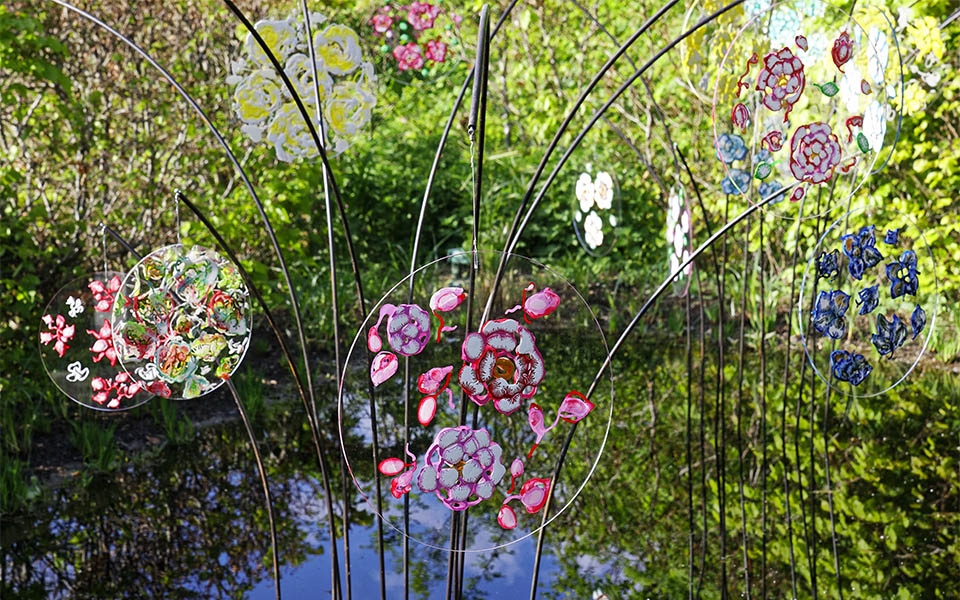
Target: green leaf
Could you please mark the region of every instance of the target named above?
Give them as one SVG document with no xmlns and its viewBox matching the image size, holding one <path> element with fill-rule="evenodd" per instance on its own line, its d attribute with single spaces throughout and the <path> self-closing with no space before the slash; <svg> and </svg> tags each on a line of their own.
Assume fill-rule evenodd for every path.
<svg viewBox="0 0 960 600">
<path fill-rule="evenodd" d="M 835 83 L 831 82 L 828 82 L 824 84 L 813 84 L 825 95 L 829 97 L 833 97 L 838 93 L 839 89 Z"/>
<path fill-rule="evenodd" d="M 857 134 L 857 144 L 860 150 L 865 153 L 869 152 L 870 148 L 869 143 L 865 135 L 862 132 Z"/>
</svg>

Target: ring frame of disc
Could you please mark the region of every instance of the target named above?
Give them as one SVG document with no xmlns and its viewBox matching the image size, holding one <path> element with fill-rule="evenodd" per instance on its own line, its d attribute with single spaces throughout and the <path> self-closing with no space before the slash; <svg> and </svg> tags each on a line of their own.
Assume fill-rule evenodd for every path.
<svg viewBox="0 0 960 600">
<path fill-rule="evenodd" d="M 122 398 L 118 407 L 108 408 L 109 401 L 99 404 L 93 400 L 92 381 L 97 378 L 112 380 L 121 373 L 128 373 L 135 383 L 137 379 L 133 372 L 129 374 L 118 358 L 112 366 L 106 354 L 95 353 L 91 350 L 99 339 L 87 331 L 100 333 L 105 322 L 111 325 L 110 317 L 113 304 L 105 311 L 96 310 L 97 300 L 88 284 L 95 280 L 107 285 L 114 277 L 123 278 L 125 273 L 114 271 L 98 271 L 72 280 L 62 287 L 47 304 L 43 314 L 53 317 L 64 316 L 64 327 L 74 326 L 74 333 L 62 358 L 55 350 L 54 342 L 44 344 L 38 341 L 40 353 L 44 368 L 50 378 L 62 393 L 85 408 L 108 412 L 116 412 L 128 410 L 146 404 L 154 395 L 146 390 L 139 390 L 130 398 Z M 108 396 L 114 400 L 117 395 L 115 391 L 109 391 Z M 48 330 L 47 325 L 41 322 L 41 333 Z M 100 354 L 97 362 L 92 359 Z M 112 348 L 112 335 L 109 339 Z"/>
<path fill-rule="evenodd" d="M 528 423 L 527 408 L 532 401 L 542 407 L 547 424 L 554 421 L 560 401 L 571 389 L 586 394 L 593 377 L 605 360 L 608 350 L 603 332 L 590 307 L 569 281 L 539 262 L 513 254 L 489 319 L 513 318 L 532 331 L 545 363 L 546 375 L 535 396 L 509 416 L 494 410 L 492 401 L 479 408 L 477 429 L 487 429 L 503 450 L 501 461 L 507 470 L 491 497 L 469 508 L 471 529 L 482 541 L 478 547 L 467 547 L 464 552 L 480 552 L 503 548 L 540 532 L 543 513 L 528 514 L 519 501 L 510 502 L 519 522 L 515 529 L 503 530 L 497 522 L 497 514 L 511 483 L 510 466 L 515 457 L 524 457 L 525 473 L 516 479 L 515 494 L 528 478 L 553 478 L 557 455 L 572 425 L 561 420 L 543 439 L 530 458 L 525 457 L 536 439 Z M 442 314 L 446 325 L 457 325 L 457 330 L 444 332 L 440 343 L 436 343 L 438 320 L 431 315 L 430 341 L 423 353 L 410 357 L 408 412 L 411 451 L 418 459 L 410 493 L 410 538 L 421 545 L 448 551 L 450 520 L 454 513 L 431 492 L 420 491 L 417 479 L 424 466 L 423 454 L 441 429 L 458 425 L 461 399 L 458 373 L 462 365 L 461 346 L 465 333 L 467 299 L 458 308 Z M 409 289 L 409 275 L 392 287 L 375 306 L 352 342 L 344 366 L 338 398 L 338 426 L 342 451 L 353 482 L 371 509 L 402 536 L 403 501 L 390 495 L 391 477 L 381 475 L 384 511 L 381 516 L 376 509 L 368 387 L 367 335 L 384 303 L 406 303 Z M 557 508 L 543 526 L 553 523 L 573 502 L 591 478 L 602 454 L 612 421 L 614 398 L 612 369 L 608 364 L 609 397 L 598 389 L 591 400 L 597 406 L 578 424 L 561 473 L 561 489 L 555 490 L 552 505 Z M 403 396 L 404 357 L 398 354 L 398 371 L 375 389 L 380 462 L 392 456 L 410 462 L 403 450 Z M 433 290 L 462 283 L 457 274 L 455 259 L 472 260 L 472 253 L 454 253 L 417 269 L 413 302 L 426 308 Z M 417 420 L 418 403 L 423 395 L 417 388 L 418 376 L 431 367 L 454 365 L 449 384 L 456 410 L 449 409 L 445 392 L 438 399 L 436 416 L 427 428 Z M 525 323 L 522 309 L 505 316 L 503 307 L 521 303 L 521 288 L 534 280 L 538 291 L 548 286 L 562 298 L 557 309 L 548 316 Z M 569 340 L 571 353 L 584 354 L 584 328 L 593 325 L 588 337 L 596 341 L 590 364 L 563 365 L 577 380 L 551 381 L 551 371 L 557 375 L 558 341 Z M 482 268 L 474 300 L 474 317 L 479 320 L 501 252 L 479 251 Z M 467 397 L 466 425 L 471 426 L 474 403 Z M 385 336 L 386 326 L 380 327 L 384 351 L 392 351 Z"/>
<path fill-rule="evenodd" d="M 613 250 L 619 237 L 618 233 L 622 222 L 622 192 L 618 178 L 614 169 L 606 170 L 595 168 L 595 164 L 587 164 L 587 169 L 583 170 L 577 178 L 584 174 L 590 175 L 591 181 L 595 183 L 598 175 L 603 172 L 609 175 L 612 182 L 613 197 L 610 209 L 598 209 L 595 199 L 589 210 L 585 214 L 581 209 L 576 193 L 576 181 L 574 185 L 574 191 L 572 203 L 572 223 L 577 240 L 584 251 L 592 257 L 599 258 L 607 255 Z M 604 237 L 603 242 L 595 248 L 591 248 L 586 240 L 585 223 L 591 212 L 597 214 L 601 222 L 601 231 Z"/>
<path fill-rule="evenodd" d="M 241 364 L 249 348 L 253 322 L 249 291 L 236 266 L 213 249 L 197 245 L 172 244 L 158 248 L 145 256 L 128 272 L 115 299 L 113 311 L 113 334 L 120 361 L 124 367 L 136 372 L 141 369 L 154 380 L 165 382 L 170 388 L 170 398 L 178 400 L 195 399 L 213 392 L 235 373 Z M 164 261 L 175 261 L 186 256 L 198 256 L 217 264 L 216 283 L 200 284 L 200 301 L 190 295 L 190 289 L 196 290 L 198 286 L 183 286 L 179 292 L 176 288 L 180 273 L 172 274 L 164 268 L 170 266 Z M 154 351 L 147 356 L 128 348 L 122 337 L 125 331 L 136 320 L 153 333 L 149 336 L 155 343 Z M 172 378 L 164 374 L 164 368 L 157 364 L 161 359 L 161 348 L 170 347 L 175 341 L 178 348 L 188 347 L 188 360 L 183 372 Z M 224 321 L 222 326 L 211 325 L 211 317 L 218 314 L 212 306 L 220 298 L 218 306 L 222 306 L 228 295 L 230 304 L 243 320 L 242 325 L 235 321 Z M 142 316 L 123 305 L 132 292 L 139 292 L 139 285 L 146 285 L 148 290 L 136 295 L 140 300 L 149 293 L 154 298 L 149 305 L 140 301 L 137 306 L 145 306 Z M 158 278 L 144 274 L 156 267 L 163 269 Z M 187 393 L 187 385 L 195 385 L 196 393 Z"/>
<path fill-rule="evenodd" d="M 362 45 L 380 79 L 406 86 L 438 83 L 458 72 L 458 66 L 467 60 L 467 54 L 464 50 L 466 42 L 476 36 L 465 35 L 462 26 L 469 21 L 464 18 L 460 26 L 452 25 L 452 19 L 447 11 L 450 6 L 441 5 L 442 12 L 437 16 L 434 27 L 423 31 L 420 40 L 421 54 L 424 58 L 424 68 L 412 71 L 399 71 L 398 62 L 393 55 L 393 49 L 399 45 L 399 36 L 406 32 L 399 30 L 398 16 L 405 16 L 398 3 L 394 2 L 376 3 L 376 9 L 368 13 L 364 21 L 358 25 L 357 31 L 361 34 Z M 434 39 L 439 39 L 447 44 L 446 59 L 443 63 L 432 62 L 430 67 L 423 53 L 423 48 L 427 42 Z M 383 6 L 390 6 L 392 10 L 389 14 L 394 20 L 389 31 L 381 34 L 376 32 L 372 24 L 372 19 L 379 14 Z M 411 37 L 406 43 L 419 42 Z"/>
<path fill-rule="evenodd" d="M 869 176 L 885 166 L 899 137 L 902 111 L 894 111 L 890 106 L 898 89 L 902 100 L 902 66 L 895 30 L 886 15 L 871 8 L 883 19 L 866 16 L 883 25 L 870 25 L 870 32 L 880 26 L 884 41 L 888 35 L 895 42 L 886 46 L 886 66 L 878 71 L 870 68 L 871 61 L 879 55 L 878 48 L 860 22 L 837 7 L 822 0 L 785 0 L 750 18 L 741 26 L 727 48 L 716 74 L 712 103 L 714 155 L 718 154 L 720 134 L 735 134 L 743 138 L 747 149 L 745 169 L 750 181 L 745 190 L 731 175 L 731 167 L 717 156 L 724 175 L 751 204 L 762 201 L 757 191 L 761 181 L 777 181 L 786 191 L 763 209 L 783 218 L 796 219 L 800 204 L 790 196 L 800 184 L 809 195 L 818 184 L 799 183 L 790 171 L 791 145 L 794 134 L 802 125 L 825 121 L 839 141 L 841 157 L 830 179 L 819 185 L 831 185 L 837 177 L 843 184 L 832 197 L 845 198 L 856 193 Z M 767 52 L 788 47 L 804 64 L 805 88 L 791 110 L 788 123 L 784 123 L 785 108 L 773 112 L 760 103 L 761 94 L 754 89 Z M 773 40 L 764 29 L 781 10 L 803 20 L 790 37 L 793 41 Z M 756 176 L 761 152 L 769 152 L 762 142 L 763 136 L 777 129 L 783 134 L 782 148 L 772 153 L 772 172 L 762 180 Z M 853 55 L 841 73 L 834 64 L 830 52 L 834 41 L 844 30 L 855 39 Z M 736 91 L 738 78 L 748 69 L 747 59 L 755 52 L 758 58 L 743 78 L 745 89 L 738 97 L 731 92 L 721 103 L 721 82 L 727 82 Z M 750 113 L 746 131 L 736 128 L 731 121 L 732 109 L 741 102 Z M 824 85 L 835 80 L 839 90 L 832 98 L 825 95 L 813 84 Z M 871 92 L 855 91 L 845 81 L 859 79 L 869 84 Z M 858 133 L 870 132 L 869 151 L 863 152 L 859 145 Z M 803 216 L 822 216 L 842 207 L 845 202 L 835 201 L 822 209 L 819 214 Z M 822 8 L 823 15 L 801 15 L 800 6 Z M 861 116 L 866 123 L 861 126 L 847 126 L 848 119 Z M 807 36 L 808 50 L 804 51 L 795 40 L 798 35 Z M 891 112 L 895 112 L 896 129 L 885 126 Z M 749 31 L 757 31 L 752 40 L 744 35 Z M 887 158 L 878 164 L 878 159 L 886 150 Z M 731 56 L 737 50 L 737 63 Z M 881 75 L 880 82 L 872 79 Z"/>
<path fill-rule="evenodd" d="M 835 220 L 820 237 L 807 262 L 800 288 L 797 307 L 800 332 L 807 359 L 820 379 L 837 393 L 865 398 L 886 393 L 904 381 L 921 360 L 932 338 L 939 306 L 939 295 L 935 256 L 923 233 L 909 216 L 880 206 L 853 208 Z M 811 337 L 811 306 L 820 290 L 840 289 L 851 296 L 846 314 L 846 335 L 840 341 L 817 333 Z M 849 273 L 847 257 L 843 253 L 839 237 L 845 233 L 856 234 L 863 225 L 875 225 L 876 247 L 884 257 L 879 264 L 866 270 L 861 280 L 853 280 Z M 890 283 L 885 274 L 885 266 L 897 259 L 908 249 L 916 253 L 919 284 L 917 296 L 905 295 L 895 299 L 890 298 Z M 833 348 L 862 354 L 874 369 L 861 384 L 856 386 L 833 378 L 830 362 L 830 353 Z M 894 313 L 902 319 L 908 332 L 904 345 L 895 350 L 892 359 L 880 356 L 871 341 L 871 334 L 876 332 L 876 318 L 879 313 L 890 319 Z M 835 247 L 839 252 L 839 273 L 832 282 L 817 276 L 817 257 L 821 251 L 832 251 Z M 867 314 L 859 315 L 857 301 L 859 290 L 879 284 L 879 306 Z M 917 304 L 926 311 L 926 323 L 916 339 L 912 339 L 911 314 Z M 900 228 L 899 243 L 894 247 L 883 242 L 887 229 Z"/>
</svg>

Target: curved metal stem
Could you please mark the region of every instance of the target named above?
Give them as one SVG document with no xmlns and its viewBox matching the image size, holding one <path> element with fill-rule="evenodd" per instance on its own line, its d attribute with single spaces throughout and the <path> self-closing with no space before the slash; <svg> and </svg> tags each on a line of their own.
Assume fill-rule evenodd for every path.
<svg viewBox="0 0 960 600">
<path fill-rule="evenodd" d="M 275 586 L 275 596 L 277 600 L 281 600 L 279 560 L 276 529 L 273 512 L 271 495 L 262 459 L 253 430 L 240 397 L 231 379 L 227 379 L 226 384 L 234 400 L 246 430 L 249 440 L 254 452 L 265 500 L 270 530 L 272 559 L 273 563 L 273 575 Z"/>
</svg>

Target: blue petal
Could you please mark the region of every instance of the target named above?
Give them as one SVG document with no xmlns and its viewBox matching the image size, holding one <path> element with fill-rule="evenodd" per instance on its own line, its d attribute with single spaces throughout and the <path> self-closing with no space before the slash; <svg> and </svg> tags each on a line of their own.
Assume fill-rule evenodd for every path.
<svg viewBox="0 0 960 600">
<path fill-rule="evenodd" d="M 922 331 L 926 322 L 926 315 L 924 310 L 918 305 L 917 305 L 911 316 L 911 327 L 913 331 L 913 335 L 911 339 L 915 339 Z"/>
</svg>

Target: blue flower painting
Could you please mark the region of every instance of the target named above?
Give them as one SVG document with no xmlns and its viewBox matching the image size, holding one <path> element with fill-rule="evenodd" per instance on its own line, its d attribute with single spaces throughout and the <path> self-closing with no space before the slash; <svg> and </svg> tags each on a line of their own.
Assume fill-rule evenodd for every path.
<svg viewBox="0 0 960 600">
<path fill-rule="evenodd" d="M 913 335 L 911 339 L 915 339 L 922 331 L 926 322 L 926 314 L 922 307 L 917 305 L 911 316 L 911 326 L 913 331 Z"/>
<path fill-rule="evenodd" d="M 818 276 L 827 279 L 832 279 L 839 274 L 839 252 L 835 249 L 830 252 L 821 251 L 816 263 Z"/>
<path fill-rule="evenodd" d="M 846 332 L 846 321 L 844 316 L 849 306 L 850 296 L 840 290 L 833 290 L 829 292 L 821 291 L 818 296 L 812 313 L 814 329 L 819 333 L 833 339 L 841 339 Z"/>
<path fill-rule="evenodd" d="M 879 284 L 865 288 L 859 292 L 856 302 L 860 308 L 858 312 L 859 315 L 864 315 L 873 311 L 879 305 Z"/>
<path fill-rule="evenodd" d="M 877 332 L 871 336 L 871 340 L 878 352 L 882 356 L 887 356 L 892 359 L 894 351 L 903 345 L 907 334 L 905 325 L 897 315 L 894 315 L 891 321 L 887 321 L 883 314 L 878 314 L 876 323 L 877 327 Z"/>
<path fill-rule="evenodd" d="M 874 226 L 863 226 L 857 234 L 848 234 L 841 237 L 843 252 L 849 258 L 848 269 L 851 276 L 857 280 L 861 279 L 866 269 L 876 266 L 884 258 L 875 247 L 876 242 Z"/>
<path fill-rule="evenodd" d="M 748 189 L 751 177 L 747 172 L 739 169 L 731 169 L 728 176 L 723 179 L 721 183 L 722 190 L 725 194 L 736 195 L 740 195 Z"/>
<path fill-rule="evenodd" d="M 899 259 L 886 265 L 886 273 L 887 277 L 890 282 L 890 292 L 891 298 L 897 298 L 907 294 L 916 296 L 919 286 L 916 254 L 910 250 L 903 252 Z"/>
<path fill-rule="evenodd" d="M 833 375 L 837 380 L 847 382 L 855 386 L 863 382 L 872 371 L 872 367 L 867 361 L 863 355 L 840 350 L 837 350 L 831 353 L 831 366 Z"/>
<path fill-rule="evenodd" d="M 730 164 L 735 161 L 744 159 L 747 153 L 747 148 L 741 136 L 734 134 L 722 133 L 718 139 L 718 157 L 726 164 Z"/>
</svg>

